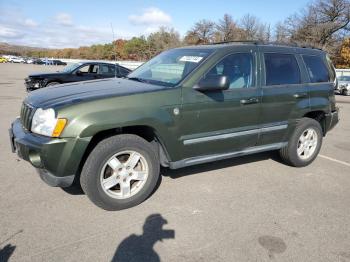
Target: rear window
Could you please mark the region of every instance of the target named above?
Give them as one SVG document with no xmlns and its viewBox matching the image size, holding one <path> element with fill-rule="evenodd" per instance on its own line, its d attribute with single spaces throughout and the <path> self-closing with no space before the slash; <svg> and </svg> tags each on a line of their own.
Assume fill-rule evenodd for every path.
<svg viewBox="0 0 350 262">
<path fill-rule="evenodd" d="M 307 69 L 311 83 L 316 83 L 329 82 L 330 80 L 330 76 L 329 71 L 326 65 L 323 60 L 320 56 L 313 56 L 303 55 L 303 59 Z"/>
<path fill-rule="evenodd" d="M 294 55 L 290 54 L 267 53 L 264 54 L 265 60 L 266 82 L 266 86 L 277 85 L 300 84 L 301 80 L 300 72 L 298 64 Z"/>
</svg>

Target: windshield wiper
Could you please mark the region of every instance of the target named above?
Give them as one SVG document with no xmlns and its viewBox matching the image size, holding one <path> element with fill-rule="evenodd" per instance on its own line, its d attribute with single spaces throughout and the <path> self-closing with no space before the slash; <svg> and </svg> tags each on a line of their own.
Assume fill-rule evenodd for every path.
<svg viewBox="0 0 350 262">
<path fill-rule="evenodd" d="M 147 82 L 146 80 L 141 78 L 135 77 L 126 77 L 127 79 L 136 81 L 144 83 Z"/>
</svg>

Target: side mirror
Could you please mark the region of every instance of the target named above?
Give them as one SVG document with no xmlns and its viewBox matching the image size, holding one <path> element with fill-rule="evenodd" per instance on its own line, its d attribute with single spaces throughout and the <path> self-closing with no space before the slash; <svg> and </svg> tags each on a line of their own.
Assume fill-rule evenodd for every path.
<svg viewBox="0 0 350 262">
<path fill-rule="evenodd" d="M 78 76 L 82 76 L 84 74 L 79 70 L 78 70 L 74 73 Z"/>
<path fill-rule="evenodd" d="M 193 87 L 195 90 L 202 91 L 211 91 L 226 90 L 229 88 L 230 82 L 228 77 L 224 75 L 215 75 L 213 76 L 208 76 L 200 80 L 198 84 Z"/>
</svg>

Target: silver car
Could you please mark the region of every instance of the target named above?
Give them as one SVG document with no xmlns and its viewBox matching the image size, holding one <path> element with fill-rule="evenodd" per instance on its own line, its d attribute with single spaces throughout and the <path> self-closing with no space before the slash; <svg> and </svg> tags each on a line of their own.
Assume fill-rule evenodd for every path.
<svg viewBox="0 0 350 262">
<path fill-rule="evenodd" d="M 339 76 L 338 79 L 338 90 L 340 93 L 341 94 L 346 95 L 350 95 L 350 76 Z"/>
</svg>

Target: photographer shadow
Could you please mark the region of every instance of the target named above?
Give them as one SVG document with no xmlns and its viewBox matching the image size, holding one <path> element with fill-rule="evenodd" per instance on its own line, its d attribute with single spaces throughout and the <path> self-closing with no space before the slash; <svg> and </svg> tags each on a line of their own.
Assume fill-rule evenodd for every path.
<svg viewBox="0 0 350 262">
<path fill-rule="evenodd" d="M 129 236 L 120 243 L 112 259 L 113 262 L 128 261 L 140 261 L 157 262 L 161 260 L 159 256 L 154 249 L 154 245 L 159 241 L 161 241 L 164 239 L 175 239 L 175 230 L 164 230 L 163 227 L 168 221 L 159 214 L 152 214 L 146 218 L 145 222 L 143 226 L 143 235 L 137 235 L 133 234 Z"/>
</svg>

